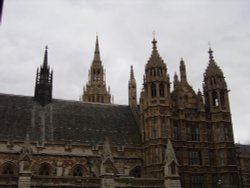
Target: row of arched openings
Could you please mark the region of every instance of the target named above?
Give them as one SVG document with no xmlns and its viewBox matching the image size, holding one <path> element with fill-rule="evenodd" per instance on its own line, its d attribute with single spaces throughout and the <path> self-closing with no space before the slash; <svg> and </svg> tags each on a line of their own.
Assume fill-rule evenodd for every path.
<svg viewBox="0 0 250 188">
<path fill-rule="evenodd" d="M 13 176 L 17 175 L 18 168 L 17 167 L 14 163 L 9 162 L 5 162 L 1 167 L 1 174 L 4 175 L 9 176 Z M 53 175 L 53 172 L 52 167 L 50 164 L 46 163 L 41 163 L 39 167 L 37 173 L 40 176 L 49 176 Z M 86 169 L 81 165 L 76 165 L 72 170 L 72 176 L 84 176 L 86 173 Z M 130 171 L 130 176 L 137 177 L 141 177 L 141 168 L 138 166 L 134 168 Z"/>
<path fill-rule="evenodd" d="M 2 165 L 1 166 L 1 175 L 12 176 L 13 176 L 17 175 L 18 169 L 18 168 L 14 163 L 10 162 L 7 162 Z M 53 174 L 53 170 L 51 165 L 47 163 L 41 163 L 37 170 L 37 175 L 42 176 L 51 176 Z M 72 176 L 84 176 L 82 175 L 87 174 L 83 172 L 87 170 L 81 165 L 76 165 L 72 170 Z"/>
</svg>

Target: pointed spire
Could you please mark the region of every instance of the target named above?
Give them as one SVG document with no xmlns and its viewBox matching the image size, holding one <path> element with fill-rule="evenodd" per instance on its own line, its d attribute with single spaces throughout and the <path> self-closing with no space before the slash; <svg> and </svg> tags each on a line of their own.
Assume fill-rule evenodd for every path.
<svg viewBox="0 0 250 188">
<path fill-rule="evenodd" d="M 166 163 L 169 163 L 173 161 L 174 160 L 178 165 L 178 162 L 176 158 L 174 149 L 173 148 L 172 143 L 170 139 L 168 139 L 166 151 L 165 155 L 165 159 Z"/>
<path fill-rule="evenodd" d="M 40 69 L 37 69 L 36 78 L 35 93 L 34 100 L 44 106 L 52 102 L 52 87 L 53 75 L 53 71 L 50 71 L 50 69 L 48 63 L 48 48 L 46 45 L 45 50 L 43 63 L 40 67 Z"/>
<path fill-rule="evenodd" d="M 209 63 L 205 72 L 205 76 L 208 77 L 215 76 L 215 75 L 219 76 L 224 77 L 223 74 L 222 70 L 220 68 L 217 64 L 214 59 L 213 52 L 210 46 L 208 53 L 209 53 Z"/>
<path fill-rule="evenodd" d="M 177 73 L 175 71 L 174 78 L 174 88 L 176 88 L 178 84 L 178 82 L 179 82 Z"/>
<path fill-rule="evenodd" d="M 95 51 L 94 54 L 94 61 L 101 61 L 99 47 L 98 34 L 96 37 Z"/>
<path fill-rule="evenodd" d="M 186 69 L 185 64 L 183 58 L 181 58 L 180 65 L 180 70 L 181 82 L 186 82 L 187 81 L 186 74 Z"/>
<path fill-rule="evenodd" d="M 147 64 L 146 65 L 146 69 L 149 68 L 156 67 L 160 67 L 165 69 L 166 67 L 166 65 L 161 57 L 158 52 L 157 47 L 157 42 L 154 36 L 152 43 L 153 44 L 152 48 L 152 52 Z"/>
<path fill-rule="evenodd" d="M 130 80 L 135 80 L 134 75 L 133 66 L 131 64 L 130 76 Z"/>
<path fill-rule="evenodd" d="M 46 44 L 45 48 L 44 59 L 43 63 L 43 67 L 46 68 L 48 67 L 48 47 Z"/>
</svg>

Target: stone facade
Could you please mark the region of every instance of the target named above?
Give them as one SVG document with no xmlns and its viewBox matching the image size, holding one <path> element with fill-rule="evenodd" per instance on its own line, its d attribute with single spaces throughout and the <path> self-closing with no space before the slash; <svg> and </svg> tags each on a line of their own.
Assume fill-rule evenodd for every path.
<svg viewBox="0 0 250 188">
<path fill-rule="evenodd" d="M 237 152 L 239 160 L 240 172 L 241 182 L 241 186 L 245 188 L 249 188 L 250 186 L 250 145 L 247 145 L 237 144 Z"/>
<path fill-rule="evenodd" d="M 154 37 L 152 42 L 153 46 L 152 53 L 145 67 L 143 86 L 138 104 L 136 81 L 132 65 L 128 85 L 128 105 L 112 105 L 110 91 L 106 89 L 105 73 L 100 57 L 98 37 L 97 37 L 94 57 L 89 73 L 89 79 L 80 101 L 57 100 L 52 98 L 52 73 L 48 65 L 48 49 L 45 50 L 44 62 L 37 74 L 35 96 L 31 97 L 4 94 L 0 94 L 0 187 L 17 187 L 21 188 L 40 187 L 98 187 L 109 188 L 116 187 L 201 188 L 228 187 L 239 187 L 241 181 L 239 168 L 234 141 L 227 85 L 222 71 L 215 61 L 213 51 L 209 48 L 209 63 L 204 73 L 203 90 L 195 92 L 188 82 L 185 62 L 181 58 L 180 65 L 180 76 L 174 74 L 173 87 L 171 89 L 171 80 L 167 69 L 167 65 L 161 57 L 157 47 L 157 42 Z M 244 154 L 240 153 L 241 159 Z"/>
</svg>

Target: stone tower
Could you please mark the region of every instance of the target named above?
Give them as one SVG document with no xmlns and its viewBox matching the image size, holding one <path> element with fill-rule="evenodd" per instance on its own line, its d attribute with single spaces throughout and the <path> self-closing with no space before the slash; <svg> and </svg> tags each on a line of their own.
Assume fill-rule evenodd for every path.
<svg viewBox="0 0 250 188">
<path fill-rule="evenodd" d="M 84 86 L 83 90 L 82 101 L 90 102 L 105 103 L 111 103 L 111 99 L 110 89 L 109 87 L 108 92 L 106 86 L 105 73 L 100 56 L 98 37 L 97 35 L 96 40 L 94 56 L 89 72 L 89 79 L 87 84 L 86 85 L 86 89 Z"/>
<path fill-rule="evenodd" d="M 48 48 L 46 45 L 45 51 L 43 64 L 40 67 L 40 69 L 37 69 L 36 80 L 35 88 L 35 92 L 34 101 L 38 102 L 40 105 L 44 106 L 52 102 L 52 87 L 53 75 L 53 71 L 50 71 L 50 67 L 48 65 Z"/>
<path fill-rule="evenodd" d="M 130 77 L 128 85 L 128 90 L 129 94 L 128 92 L 129 98 L 129 106 L 136 109 L 137 107 L 137 90 L 136 81 L 134 75 L 133 66 L 131 66 L 130 75 Z"/>
<path fill-rule="evenodd" d="M 144 162 L 144 175 L 154 177 L 163 177 L 163 172 L 165 148 L 167 138 L 171 138 L 170 121 L 170 114 L 171 110 L 170 103 L 170 86 L 169 77 L 167 73 L 167 67 L 162 59 L 159 54 L 156 46 L 157 42 L 154 37 L 152 42 L 153 48 L 151 55 L 146 65 L 143 85 L 143 89 L 141 95 L 140 104 L 140 108 L 142 127 L 143 140 Z"/>
<path fill-rule="evenodd" d="M 209 122 L 209 138 L 214 144 L 213 152 L 210 156 L 210 161 L 211 165 L 216 165 L 218 174 L 216 176 L 217 180 L 223 182 L 223 186 L 238 185 L 238 178 L 236 162 L 237 161 L 236 154 L 236 150 L 234 142 L 231 117 L 230 108 L 228 97 L 228 91 L 226 82 L 222 71 L 215 61 L 213 56 L 213 52 L 210 47 L 209 52 L 209 63 L 206 70 L 204 74 L 204 85 L 203 85 L 205 100 L 205 108 L 208 118 Z"/>
</svg>

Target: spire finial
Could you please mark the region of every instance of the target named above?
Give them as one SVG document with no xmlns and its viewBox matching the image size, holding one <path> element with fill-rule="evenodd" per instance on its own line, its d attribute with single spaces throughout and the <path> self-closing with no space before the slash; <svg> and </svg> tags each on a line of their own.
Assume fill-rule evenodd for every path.
<svg viewBox="0 0 250 188">
<path fill-rule="evenodd" d="M 130 76 L 130 80 L 134 80 L 134 76 L 133 65 L 131 65 Z"/>
<path fill-rule="evenodd" d="M 96 35 L 96 41 L 95 48 L 94 57 L 94 61 L 100 61 L 100 55 L 99 46 L 98 35 Z"/>
<path fill-rule="evenodd" d="M 157 50 L 157 45 L 156 47 L 157 42 L 154 36 L 152 43 L 153 45 L 153 50 Z"/>
<path fill-rule="evenodd" d="M 214 61 L 213 52 L 210 46 L 209 48 L 209 52 L 208 50 L 209 56 L 209 61 L 212 62 Z"/>
<path fill-rule="evenodd" d="M 180 65 L 180 71 L 181 81 L 185 81 L 186 82 L 187 81 L 186 74 L 186 69 L 185 64 L 183 58 L 181 58 Z"/>
<path fill-rule="evenodd" d="M 153 37 L 155 40 L 156 33 L 157 32 L 153 31 Z"/>
<path fill-rule="evenodd" d="M 44 59 L 43 66 L 46 67 L 48 66 L 48 45 L 46 45 L 45 48 Z"/>
</svg>

